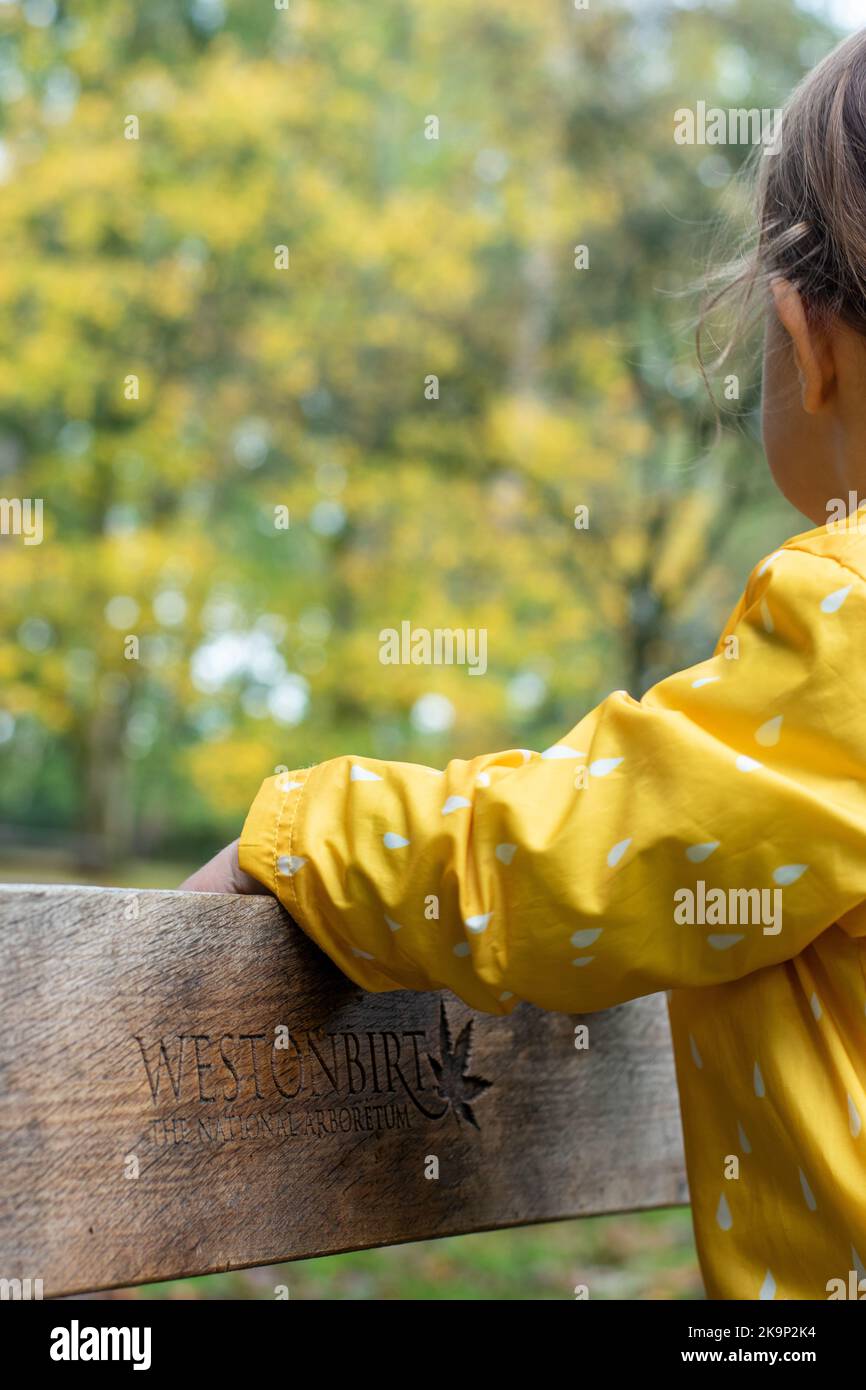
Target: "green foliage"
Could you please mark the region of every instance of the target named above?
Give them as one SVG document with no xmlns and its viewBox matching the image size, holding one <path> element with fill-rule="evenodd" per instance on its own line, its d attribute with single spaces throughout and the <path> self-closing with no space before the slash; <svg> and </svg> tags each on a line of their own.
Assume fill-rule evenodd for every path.
<svg viewBox="0 0 866 1390">
<path fill-rule="evenodd" d="M 346 751 L 429 761 L 554 740 L 607 690 L 625 684 L 636 694 L 664 671 L 704 657 L 750 563 L 801 525 L 770 493 L 754 440 L 737 433 L 709 452 L 714 420 L 694 365 L 684 289 L 702 266 L 721 194 L 745 152 L 675 146 L 673 111 L 695 101 L 776 106 L 829 36 L 790 2 L 745 0 L 718 7 L 537 5 L 515 0 L 384 0 L 376 3 L 262 5 L 83 0 L 37 25 L 11 5 L 0 8 L 3 194 L 0 207 L 0 491 L 45 500 L 44 544 L 0 538 L 0 816 L 7 823 L 74 830 L 85 854 L 104 862 L 130 850 L 177 854 L 233 834 L 262 776 Z M 406 619 L 419 626 L 486 628 L 490 669 L 483 680 L 451 667 L 382 666 L 378 633 Z M 432 692 L 450 700 L 454 726 L 426 732 L 416 702 Z M 745 419 L 756 405 L 755 366 L 744 347 L 736 356 Z M 590 529 L 574 529 L 577 505 L 590 506 Z M 577 244 L 590 247 L 589 270 L 574 269 Z M 429 375 L 440 378 L 439 400 L 424 397 Z M 290 509 L 289 529 L 274 527 L 277 507 Z"/>
</svg>

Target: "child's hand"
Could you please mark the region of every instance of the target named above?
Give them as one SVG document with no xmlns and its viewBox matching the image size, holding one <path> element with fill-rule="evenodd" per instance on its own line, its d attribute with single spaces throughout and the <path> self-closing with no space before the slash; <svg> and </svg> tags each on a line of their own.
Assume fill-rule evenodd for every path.
<svg viewBox="0 0 866 1390">
<path fill-rule="evenodd" d="M 256 880 L 240 869 L 238 857 L 238 840 L 236 839 L 212 858 L 209 862 L 186 879 L 180 886 L 182 890 L 202 892 L 250 894 L 265 894 L 268 890 Z"/>
</svg>

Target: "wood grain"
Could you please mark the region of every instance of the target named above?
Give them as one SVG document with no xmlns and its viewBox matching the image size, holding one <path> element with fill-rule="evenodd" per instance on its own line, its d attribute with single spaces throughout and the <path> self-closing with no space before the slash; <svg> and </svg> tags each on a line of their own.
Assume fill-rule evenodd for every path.
<svg viewBox="0 0 866 1390">
<path fill-rule="evenodd" d="M 0 1278 L 43 1278 L 46 1297 L 449 1234 L 686 1201 L 680 1123 L 664 999 L 655 997 L 587 1018 L 589 1047 L 575 1048 L 575 1019 L 522 1006 L 507 1019 L 474 1013 L 449 994 L 365 994 L 341 975 L 271 899 L 164 892 L 41 886 L 0 888 Z"/>
</svg>

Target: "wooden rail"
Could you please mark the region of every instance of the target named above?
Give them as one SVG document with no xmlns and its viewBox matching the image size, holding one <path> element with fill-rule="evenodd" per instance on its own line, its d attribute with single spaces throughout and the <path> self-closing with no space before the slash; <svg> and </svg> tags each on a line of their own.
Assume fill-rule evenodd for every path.
<svg viewBox="0 0 866 1390">
<path fill-rule="evenodd" d="M 430 1237 L 687 1201 L 678 1106 L 664 999 L 657 996 L 582 1020 L 522 1006 L 507 1019 L 474 1013 L 451 995 L 394 993 L 369 996 L 342 976 L 271 899 L 78 887 L 0 886 L 0 1278 L 42 1279 L 45 1296 L 113 1287 Z"/>
</svg>

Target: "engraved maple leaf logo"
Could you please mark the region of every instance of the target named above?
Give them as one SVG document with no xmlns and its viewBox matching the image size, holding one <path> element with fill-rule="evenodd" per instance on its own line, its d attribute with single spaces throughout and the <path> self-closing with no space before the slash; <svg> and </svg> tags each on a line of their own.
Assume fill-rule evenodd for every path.
<svg viewBox="0 0 866 1390">
<path fill-rule="evenodd" d="M 463 1118 L 479 1130 L 472 1104 L 493 1082 L 469 1074 L 468 1067 L 473 1025 L 474 1021 L 470 1019 L 459 1034 L 456 1043 L 453 1043 L 444 1003 L 440 1007 L 440 1051 L 441 1061 L 428 1053 L 428 1060 L 436 1080 L 439 1094 L 445 1102 L 445 1113 L 450 1106 L 460 1122 Z"/>
</svg>

